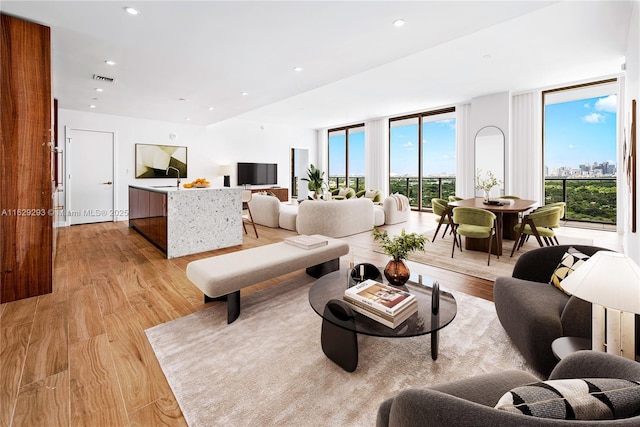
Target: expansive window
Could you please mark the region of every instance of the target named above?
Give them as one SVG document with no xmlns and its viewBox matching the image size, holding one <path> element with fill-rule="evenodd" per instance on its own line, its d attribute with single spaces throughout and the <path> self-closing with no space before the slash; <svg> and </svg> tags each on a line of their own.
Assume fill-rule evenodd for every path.
<svg viewBox="0 0 640 427">
<path fill-rule="evenodd" d="M 584 85 L 544 92 L 544 155 L 545 203 L 562 201 L 566 202 L 565 216 L 568 220 L 616 224 L 616 184 L 617 166 L 616 162 L 617 118 L 617 85 L 615 79 L 588 85 Z"/>
<path fill-rule="evenodd" d="M 446 198 L 450 195 L 455 194 L 455 187 L 456 163 L 455 159 L 456 147 L 456 129 L 455 108 L 439 110 L 391 119 L 389 123 L 390 159 L 389 184 L 390 192 L 404 194 L 409 198 L 411 207 L 421 210 L 431 208 L 431 198 Z"/>
<path fill-rule="evenodd" d="M 328 181 L 330 190 L 342 187 L 351 187 L 357 192 L 365 189 L 364 163 L 365 163 L 364 149 L 365 145 L 364 140 L 364 125 L 353 126 L 334 129 L 329 130 L 328 137 L 329 146 L 328 150 L 329 158 L 329 163 L 328 168 L 329 174 Z"/>
</svg>

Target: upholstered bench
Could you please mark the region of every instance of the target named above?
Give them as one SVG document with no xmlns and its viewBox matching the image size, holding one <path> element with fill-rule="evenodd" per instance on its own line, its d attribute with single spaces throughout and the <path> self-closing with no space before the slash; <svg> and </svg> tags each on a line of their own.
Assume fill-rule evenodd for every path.
<svg viewBox="0 0 640 427">
<path fill-rule="evenodd" d="M 309 276 L 318 277 L 339 269 L 339 257 L 345 255 L 350 251 L 347 242 L 319 235 L 314 236 L 328 240 L 327 245 L 312 249 L 304 249 L 282 242 L 206 258 L 191 262 L 187 265 L 186 272 L 188 278 L 193 283 L 205 294 L 204 301 L 209 302 L 215 300 L 227 300 L 227 322 L 231 323 L 237 319 L 240 313 L 240 289 L 304 268 Z"/>
</svg>

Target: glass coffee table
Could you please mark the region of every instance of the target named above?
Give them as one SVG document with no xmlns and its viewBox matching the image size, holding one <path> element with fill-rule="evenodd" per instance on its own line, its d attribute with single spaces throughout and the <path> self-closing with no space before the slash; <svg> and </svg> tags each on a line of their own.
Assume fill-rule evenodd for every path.
<svg viewBox="0 0 640 427">
<path fill-rule="evenodd" d="M 356 333 L 379 337 L 392 338 L 412 337 L 431 334 L 431 358 L 436 361 L 438 354 L 438 331 L 452 322 L 457 312 L 457 304 L 453 294 L 439 289 L 434 299 L 431 279 L 422 278 L 424 285 L 418 284 L 418 276 L 412 275 L 406 285 L 400 288 L 416 295 L 419 310 L 395 328 L 388 327 L 362 314 L 344 308 L 343 296 L 347 285 L 348 269 L 342 269 L 323 276 L 314 282 L 309 291 L 309 302 L 314 311 L 323 318 L 321 341 L 325 354 L 348 371 L 353 371 L 357 365 L 357 346 Z M 376 279 L 388 285 L 386 279 Z"/>
</svg>

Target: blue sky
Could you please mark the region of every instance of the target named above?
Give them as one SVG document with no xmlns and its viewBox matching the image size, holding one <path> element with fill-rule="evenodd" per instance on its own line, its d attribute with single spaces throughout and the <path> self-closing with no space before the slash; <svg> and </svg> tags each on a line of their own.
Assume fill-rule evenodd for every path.
<svg viewBox="0 0 640 427">
<path fill-rule="evenodd" d="M 545 165 L 551 169 L 563 166 L 576 168 L 581 164 L 607 161 L 616 165 L 616 118 L 617 98 L 615 94 L 605 97 L 599 97 L 554 104 L 545 106 Z"/>
<path fill-rule="evenodd" d="M 423 175 L 439 175 L 454 174 L 456 165 L 455 150 L 456 142 L 455 119 L 448 119 L 439 121 L 425 123 L 423 131 L 423 155 L 425 159 L 423 166 Z M 418 175 L 418 123 L 415 124 L 395 127 L 391 129 L 390 142 L 390 169 L 391 175 Z"/>
</svg>

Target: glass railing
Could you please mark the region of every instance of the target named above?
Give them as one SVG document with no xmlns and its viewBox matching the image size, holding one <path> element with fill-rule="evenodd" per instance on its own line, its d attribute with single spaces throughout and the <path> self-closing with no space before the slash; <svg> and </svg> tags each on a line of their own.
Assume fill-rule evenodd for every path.
<svg viewBox="0 0 640 427">
<path fill-rule="evenodd" d="M 449 176 L 444 177 L 433 176 L 422 178 L 422 186 L 421 209 L 431 209 L 431 198 L 442 198 L 447 199 L 451 195 L 455 195 L 455 190 L 456 178 Z M 399 193 L 407 196 L 411 207 L 416 209 L 420 206 L 418 202 L 420 198 L 418 187 L 419 177 L 404 176 L 402 177 L 391 177 L 389 181 L 390 194 Z"/>
<path fill-rule="evenodd" d="M 560 202 L 566 202 L 565 220 L 610 224 L 616 224 L 617 216 L 617 182 L 615 177 L 597 178 L 565 178 L 547 177 L 545 181 L 545 204 Z"/>
<path fill-rule="evenodd" d="M 597 178 L 545 178 L 545 204 L 563 201 L 567 204 L 565 214 L 565 220 L 609 224 L 616 224 L 617 216 L 616 198 L 617 194 L 617 182 L 615 177 Z M 422 179 L 422 209 L 431 209 L 431 198 L 442 198 L 446 199 L 451 195 L 455 195 L 455 189 L 456 177 L 428 177 Z M 412 176 L 404 176 L 402 177 L 391 177 L 389 181 L 390 189 L 390 194 L 397 193 L 403 194 L 409 198 L 410 205 L 413 209 L 418 209 L 418 177 Z M 329 188 L 334 189 L 345 185 L 345 176 L 333 176 L 328 179 Z M 365 189 L 365 177 L 352 177 L 350 185 L 356 192 Z"/>
<path fill-rule="evenodd" d="M 346 176 L 330 176 L 328 180 L 329 191 L 339 188 L 347 187 L 346 182 Z M 349 182 L 348 187 L 353 188 L 356 193 L 361 190 L 365 190 L 365 177 L 359 176 L 357 177 L 349 177 Z"/>
</svg>

